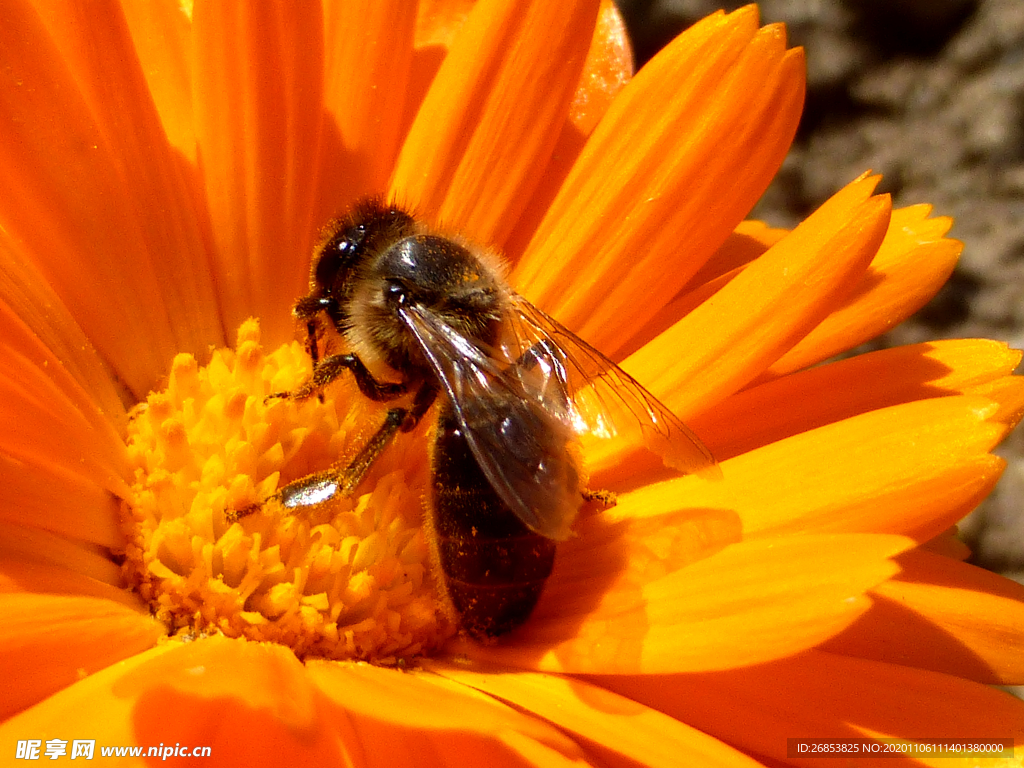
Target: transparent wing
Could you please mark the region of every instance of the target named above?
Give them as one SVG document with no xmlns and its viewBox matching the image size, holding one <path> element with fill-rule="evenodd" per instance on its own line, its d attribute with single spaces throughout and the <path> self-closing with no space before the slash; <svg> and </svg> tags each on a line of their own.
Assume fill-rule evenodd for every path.
<svg viewBox="0 0 1024 768">
<path fill-rule="evenodd" d="M 501 344 L 503 357 L 513 359 L 529 354 L 529 349 L 548 348 L 547 359 L 556 363 L 550 374 L 558 380 L 554 385 L 564 392 L 568 417 L 575 433 L 588 433 L 599 438 L 611 438 L 639 431 L 646 448 L 659 456 L 667 466 L 684 473 L 695 473 L 716 465 L 713 456 L 692 431 L 651 393 L 612 361 L 521 296 L 513 293 L 506 331 Z"/>
<path fill-rule="evenodd" d="M 532 530 L 550 539 L 567 539 L 581 503 L 579 470 L 569 444 L 576 438 L 570 420 L 570 405 L 559 377 L 550 373 L 561 366 L 561 360 L 545 347 L 531 348 L 528 354 L 508 361 L 499 350 L 484 350 L 462 336 L 429 310 L 416 306 L 400 309 L 400 316 L 415 338 L 442 386 L 457 421 L 474 456 L 492 488 L 519 519 Z"/>
</svg>

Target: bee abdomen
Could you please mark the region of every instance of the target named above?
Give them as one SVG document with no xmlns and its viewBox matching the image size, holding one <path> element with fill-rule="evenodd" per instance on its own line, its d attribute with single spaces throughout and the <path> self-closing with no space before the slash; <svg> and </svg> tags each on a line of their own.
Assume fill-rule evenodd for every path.
<svg viewBox="0 0 1024 768">
<path fill-rule="evenodd" d="M 521 522 L 495 492 L 474 458 L 451 415 L 442 413 L 434 449 L 434 484 L 432 503 L 432 519 L 441 574 L 447 596 L 464 630 L 476 638 L 495 637 L 508 632 L 525 622 L 536 605 L 554 563 L 556 542 L 532 531 Z"/>
<path fill-rule="evenodd" d="M 497 637 L 507 633 L 524 623 L 530 616 L 543 590 L 544 580 L 500 586 L 483 586 L 465 583 L 449 576 L 447 580 L 448 596 L 459 615 L 462 628 L 472 636 L 481 639 Z"/>
</svg>

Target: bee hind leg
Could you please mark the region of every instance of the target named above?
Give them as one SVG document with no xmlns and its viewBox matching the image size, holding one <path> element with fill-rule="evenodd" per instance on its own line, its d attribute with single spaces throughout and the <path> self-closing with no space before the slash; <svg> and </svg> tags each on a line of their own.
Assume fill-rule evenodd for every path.
<svg viewBox="0 0 1024 768">
<path fill-rule="evenodd" d="M 275 501 L 287 509 L 298 511 L 314 507 L 329 501 L 338 495 L 347 496 L 357 487 L 376 460 L 408 419 L 409 411 L 404 408 L 392 408 L 387 413 L 383 424 L 344 468 L 335 467 L 305 476 L 286 485 L 262 502 L 249 505 L 239 510 L 228 509 L 225 514 L 228 522 L 232 523 L 261 511 L 265 504 Z"/>
<path fill-rule="evenodd" d="M 600 489 L 581 488 L 580 492 L 585 502 L 594 502 L 606 509 L 612 508 L 617 505 L 617 495 L 611 491 Z"/>
<path fill-rule="evenodd" d="M 343 468 L 333 467 L 327 470 L 311 474 L 287 484 L 262 503 L 252 504 L 240 510 L 227 510 L 226 514 L 229 524 L 257 512 L 269 501 L 276 501 L 286 508 L 296 510 L 311 508 L 328 501 L 338 495 L 350 495 L 361 482 L 371 467 L 399 431 L 408 432 L 415 428 L 436 397 L 437 389 L 433 384 L 423 384 L 417 392 L 411 408 L 397 407 L 388 410 L 383 423 L 349 463 Z M 377 385 L 382 388 L 401 385 Z"/>
</svg>

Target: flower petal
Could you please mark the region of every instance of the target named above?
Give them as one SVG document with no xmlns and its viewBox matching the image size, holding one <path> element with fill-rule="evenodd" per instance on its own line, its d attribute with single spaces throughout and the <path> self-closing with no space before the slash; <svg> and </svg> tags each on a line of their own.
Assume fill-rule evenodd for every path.
<svg viewBox="0 0 1024 768">
<path fill-rule="evenodd" d="M 307 666 L 309 677 L 334 703 L 364 749 L 358 756 L 367 765 L 448 765 L 459 763 L 470 765 L 523 765 L 518 755 L 538 750 L 556 764 L 573 764 L 582 757 L 580 748 L 558 730 L 539 720 L 520 713 L 464 685 L 429 674 L 391 670 L 365 665 L 313 662 Z"/>
<path fill-rule="evenodd" d="M 1021 353 L 1000 342 L 984 340 L 946 340 L 876 351 L 787 375 L 739 392 L 707 411 L 691 419 L 689 424 L 720 461 L 769 443 L 865 412 L 893 405 L 939 396 L 975 392 L 977 386 L 1010 375 L 1020 361 Z"/>
<path fill-rule="evenodd" d="M 139 252 L 120 250 L 150 261 L 174 334 L 177 351 L 206 352 L 209 345 L 225 343 L 215 306 L 213 285 L 205 243 L 195 212 L 196 182 L 192 169 L 183 165 L 170 143 L 146 82 L 121 5 L 111 2 L 99 7 L 84 8 L 73 2 L 62 2 L 58 8 L 48 1 L 40 4 L 44 12 L 40 16 L 62 53 L 112 152 L 129 207 L 141 236 L 143 249 Z M 106 259 L 123 269 L 124 260 Z"/>
<path fill-rule="evenodd" d="M 193 94 L 197 136 L 214 243 L 214 270 L 224 328 L 237 328 L 248 316 L 260 317 L 264 343 L 275 345 L 294 337 L 289 307 L 304 290 L 315 228 L 312 222 L 317 154 L 323 107 L 323 28 L 320 3 L 213 3 L 197 4 L 193 20 Z"/>
<path fill-rule="evenodd" d="M 846 350 L 883 333 L 901 322 L 919 309 L 936 294 L 952 272 L 962 249 L 962 243 L 943 237 L 953 222 L 947 217 L 927 218 L 931 210 L 930 205 L 916 205 L 894 211 L 889 230 L 878 253 L 861 282 L 824 322 L 771 367 L 765 376 L 778 376 L 815 363 Z"/>
<path fill-rule="evenodd" d="M 932 670 L 989 684 L 1024 684 L 1024 654 L 1019 653 L 1024 644 L 1024 586 L 980 568 L 935 554 L 915 549 L 897 558 L 902 570 L 896 577 L 873 588 L 874 606 L 844 633 L 826 642 L 822 649 L 836 653 Z"/>
<path fill-rule="evenodd" d="M 1006 434 L 1007 426 L 989 421 L 998 411 L 998 403 L 974 395 L 936 398 L 879 409 L 787 438 L 720 463 L 724 480 L 715 482 L 691 475 L 619 495 L 618 506 L 607 514 L 655 515 L 683 508 L 732 509 L 742 518 L 744 536 L 773 536 L 781 533 L 835 531 L 903 534 L 922 542 L 939 534 L 972 509 L 991 490 L 1006 462 L 987 453 Z"/>
<path fill-rule="evenodd" d="M 182 3 L 168 0 L 141 3 L 130 0 L 122 0 L 121 4 L 150 92 L 171 145 L 181 151 L 190 164 L 196 163 L 197 150 L 192 107 L 192 65 L 191 20 Z"/>
<path fill-rule="evenodd" d="M 111 494 L 129 495 L 125 480 L 129 475 L 124 444 L 110 420 L 124 415 L 92 347 L 71 351 L 66 346 L 82 335 L 73 332 L 57 347 L 66 351 L 71 365 L 91 382 L 114 411 L 105 415 L 64 366 L 19 319 L 0 303 L 0 349 L 7 364 L 0 376 L 0 416 L 4 425 L 0 433 L 0 519 L 41 527 L 65 536 L 113 548 L 123 547 L 123 537 L 117 522 L 117 502 Z M 30 313 L 34 321 L 44 324 L 43 333 L 52 338 L 62 322 L 71 323 L 57 305 L 49 313 L 57 328 L 47 328 L 49 318 L 41 317 L 38 308 Z"/>
<path fill-rule="evenodd" d="M 746 220 L 739 223 L 728 238 L 694 276 L 689 285 L 694 288 L 734 269 L 749 263 L 760 256 L 787 235 L 790 230 L 771 227 L 765 223 L 757 220 Z"/>
<path fill-rule="evenodd" d="M 447 49 L 450 45 L 452 40 L 465 22 L 476 0 L 420 0 L 418 7 L 416 35 L 416 46 L 441 46 Z"/>
<path fill-rule="evenodd" d="M 746 669 L 699 675 L 679 675 L 656 678 L 601 677 L 599 683 L 666 713 L 743 750 L 787 764 L 787 740 L 791 738 L 857 738 L 880 737 L 910 740 L 939 736 L 943 738 L 1014 738 L 1017 750 L 1024 742 L 1024 703 L 1001 691 L 954 677 L 878 662 L 850 658 L 812 650 L 800 656 Z M 892 759 L 857 758 L 857 765 L 893 766 Z M 914 764 L 949 766 L 949 759 L 918 757 Z M 801 759 L 800 764 L 845 765 L 847 760 L 825 758 L 815 763 Z"/>
<path fill-rule="evenodd" d="M 124 479 L 130 476 L 124 444 L 88 400 L 76 402 L 73 396 L 82 392 L 73 390 L 71 396 L 56 382 L 61 370 L 45 370 L 37 367 L 36 361 L 5 348 L 5 369 L 0 374 L 0 437 L 0 451 L 15 459 L 54 467 L 58 471 L 77 475 L 122 496 L 128 496 L 128 487 Z M 0 342 L 0 350 L 6 346 Z"/>
<path fill-rule="evenodd" d="M 0 238 L 0 335 L 5 355 L 21 355 L 46 370 L 55 383 L 97 427 L 114 432 L 115 426 L 125 423 L 126 413 L 109 368 L 70 313 L 36 269 L 26 260 L 8 252 Z"/>
<path fill-rule="evenodd" d="M 757 10 L 750 6 L 729 16 L 713 15 L 686 31 L 643 68 L 615 100 L 586 145 L 513 274 L 512 282 L 529 298 L 610 356 L 625 344 L 633 328 L 645 322 L 678 291 L 727 236 L 757 200 L 779 166 L 796 129 L 804 89 L 802 53 L 785 50 L 784 30 L 777 26 L 757 30 Z"/>
<path fill-rule="evenodd" d="M 547 166 L 525 210 L 504 245 L 503 254 L 510 263 L 516 262 L 525 249 L 583 148 L 586 141 L 621 90 L 626 86 L 633 74 L 633 57 L 625 24 L 613 0 L 602 0 L 593 38 L 569 112 Z"/>
<path fill-rule="evenodd" d="M 98 747 L 106 745 L 129 745 L 139 743 L 135 735 L 131 716 L 134 700 L 114 693 L 111 687 L 118 679 L 154 658 L 174 649 L 175 645 L 165 644 L 129 656 L 122 661 L 77 681 L 35 706 L 20 713 L 0 724 L 0 741 L 10 744 L 25 738 L 25 734 L 52 734 L 70 742 L 75 739 L 94 739 Z M 145 760 L 134 761 L 125 759 L 119 764 L 140 767 L 147 765 Z M 162 736 L 154 744 L 165 740 Z"/>
<path fill-rule="evenodd" d="M 40 568 L 47 567 L 57 567 L 112 586 L 123 588 L 121 569 L 104 551 L 85 541 L 71 538 L 28 525 L 24 526 L 0 519 L 0 559 L 12 562 L 25 561 L 38 564 Z"/>
<path fill-rule="evenodd" d="M 538 170 L 546 165 L 565 121 L 592 36 L 598 8 L 598 0 L 567 0 L 563 2 L 481 0 L 472 10 L 434 80 L 404 143 L 392 178 L 390 194 L 423 214 L 457 229 L 471 239 L 484 244 L 500 244 L 507 238 L 540 178 Z"/>
<path fill-rule="evenodd" d="M 304 666 L 284 646 L 211 636 L 190 642 L 170 641 L 92 675 L 0 725 L 0 737 L 7 739 L 27 733 L 58 733 L 62 739 L 95 738 L 98 746 L 111 744 L 152 746 L 157 744 L 210 745 L 213 758 L 225 764 L 253 766 L 397 765 L 411 764 L 409 760 L 389 761 L 400 755 L 421 766 L 450 765 L 455 757 L 486 765 L 532 765 L 519 755 L 536 751 L 558 764 L 581 764 L 579 748 L 557 730 L 458 684 L 373 667 L 325 662 Z"/>
<path fill-rule="evenodd" d="M 798 227 L 743 270 L 714 295 L 664 333 L 627 359 L 622 365 L 686 421 L 746 385 L 832 311 L 836 298 L 847 294 L 875 254 L 888 222 L 889 204 L 888 197 L 868 197 L 877 179 L 865 177 L 851 184 L 835 195 Z"/>
<path fill-rule="evenodd" d="M 406 90 L 406 107 L 400 134 L 406 136 L 433 81 L 452 44 L 477 0 L 421 0 L 418 5 L 411 70 Z"/>
<path fill-rule="evenodd" d="M 143 608 L 141 599 L 135 594 L 124 589 L 121 585 L 97 580 L 80 572 L 14 554 L 7 549 L 0 561 L 0 593 L 31 593 L 62 595 L 74 595 L 101 598 L 135 609 Z"/>
<path fill-rule="evenodd" d="M 112 548 L 123 547 L 124 539 L 118 527 L 118 501 L 99 484 L 63 470 L 56 464 L 28 462 L 0 453 L 0 522 L 40 527 L 64 536 Z"/>
<path fill-rule="evenodd" d="M 325 114 L 317 165 L 318 179 L 315 224 L 319 225 L 339 215 L 357 199 L 367 195 L 384 193 L 399 149 L 412 59 L 417 6 L 405 0 L 336 0 L 324 3 L 325 70 L 324 97 Z"/>
<path fill-rule="evenodd" d="M 927 218 L 932 206 L 918 205 L 893 211 L 889 228 L 876 256 L 851 295 L 816 328 L 770 367 L 766 375 L 777 376 L 814 364 L 884 333 L 924 306 L 938 291 L 953 271 L 963 246 L 959 241 L 943 238 L 953 222 L 947 217 Z"/>
<path fill-rule="evenodd" d="M 40 16 L 19 2 L 5 4 L 0 25 L 0 66 L 12 83 L 0 105 L 0 167 L 6 192 L 0 204 L 0 227 L 14 250 L 29 254 L 91 340 L 138 397 L 146 393 L 175 351 L 189 349 L 198 352 L 222 340 L 202 236 L 196 221 L 193 194 L 164 133 L 141 72 L 119 6 L 86 7 L 69 3 L 55 8 L 51 3 Z"/>
<path fill-rule="evenodd" d="M 3 699 L 0 703 L 0 717 L 8 717 L 89 674 L 150 647 L 165 633 L 165 628 L 144 611 L 102 598 L 79 596 L 18 593 L 0 594 L 0 607 L 4 620 L 0 625 L 0 672 L 5 682 Z"/>
<path fill-rule="evenodd" d="M 754 220 L 747 220 L 740 223 L 727 239 L 691 278 L 678 294 L 646 322 L 642 327 L 636 328 L 622 350 L 621 355 L 627 357 L 669 328 L 713 295 L 745 266 L 759 257 L 772 246 L 788 234 L 788 230 L 771 228 L 762 222 Z"/>
<path fill-rule="evenodd" d="M 542 671 L 602 674 L 642 674 L 730 668 L 792 655 L 837 634 L 870 606 L 863 592 L 893 574 L 897 567 L 887 558 L 911 545 L 906 538 L 868 535 L 813 536 L 809 535 L 739 542 L 691 565 L 637 586 L 631 583 L 593 586 L 590 580 L 552 577 L 530 621 L 515 633 L 513 642 L 489 647 L 456 641 L 452 649 L 473 658 Z"/>
<path fill-rule="evenodd" d="M 453 680 L 506 701 L 522 710 L 547 719 L 564 729 L 597 745 L 618 758 L 624 757 L 644 766 L 678 766 L 682 764 L 709 766 L 739 766 L 750 768 L 760 765 L 747 756 L 685 724 L 636 702 L 584 681 L 547 674 L 484 668 L 475 669 L 429 659 L 422 662 L 425 668 L 447 679 Z"/>
<path fill-rule="evenodd" d="M 173 641 L 141 653 L 78 682 L 0 726 L 0 734 L 57 733 L 64 739 L 96 739 L 97 746 L 174 744 L 211 746 L 211 755 L 219 764 L 254 766 L 318 766 L 346 764 L 345 721 L 339 721 L 331 704 L 308 681 L 303 667 L 285 647 L 211 637 L 188 643 Z M 148 765 L 150 761 L 140 760 L 135 764 Z"/>
<path fill-rule="evenodd" d="M 958 526 L 953 526 L 942 533 L 918 546 L 918 550 L 927 551 L 951 559 L 959 561 L 966 561 L 972 554 L 970 548 L 958 538 Z"/>
</svg>

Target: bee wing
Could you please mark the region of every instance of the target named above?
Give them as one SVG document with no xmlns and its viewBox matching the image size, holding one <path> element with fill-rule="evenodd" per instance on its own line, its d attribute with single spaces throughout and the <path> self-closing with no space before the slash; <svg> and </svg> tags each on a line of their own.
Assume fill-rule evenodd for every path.
<svg viewBox="0 0 1024 768">
<path fill-rule="evenodd" d="M 666 466 L 684 473 L 696 473 L 716 465 L 714 457 L 693 432 L 649 391 L 612 361 L 521 296 L 512 294 L 506 338 L 502 341 L 507 356 L 518 357 L 541 344 L 555 351 L 548 354 L 559 363 L 553 374 L 559 378 L 568 403 L 569 418 L 575 431 L 580 434 L 587 433 L 599 438 L 610 438 L 639 429 L 645 447 L 661 457 Z"/>
<path fill-rule="evenodd" d="M 520 521 L 536 533 L 555 540 L 567 539 L 581 502 L 579 470 L 567 445 L 574 438 L 564 388 L 546 372 L 560 364 L 543 349 L 534 350 L 529 360 L 505 361 L 499 351 L 481 349 L 429 310 L 414 306 L 399 310 L 400 317 L 412 333 L 451 402 L 456 419 L 479 466 L 496 493 Z"/>
</svg>

